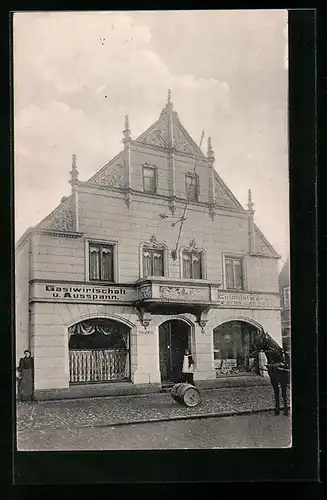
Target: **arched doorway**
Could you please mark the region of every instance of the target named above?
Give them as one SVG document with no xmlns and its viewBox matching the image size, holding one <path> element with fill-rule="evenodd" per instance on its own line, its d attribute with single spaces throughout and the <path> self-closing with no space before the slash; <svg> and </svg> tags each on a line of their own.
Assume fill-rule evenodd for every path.
<svg viewBox="0 0 327 500">
<path fill-rule="evenodd" d="M 113 381 L 122 381 L 130 379 L 129 340 L 130 329 L 126 325 L 116 321 L 105 319 L 94 318 L 75 324 L 69 328 L 69 354 L 70 384 L 87 383 L 101 383 Z"/>
<path fill-rule="evenodd" d="M 188 324 L 182 320 L 172 319 L 174 320 L 169 320 L 160 325 L 159 330 L 159 349 L 160 365 L 161 379 L 162 383 L 180 382 L 181 375 L 183 356 L 185 349 L 191 348 L 191 341 L 190 328 Z"/>
<path fill-rule="evenodd" d="M 256 339 L 260 332 L 257 327 L 244 321 L 229 321 L 220 325 L 213 330 L 214 352 L 214 363 L 217 377 L 239 375 L 259 374 L 259 355 L 256 349 Z"/>
</svg>

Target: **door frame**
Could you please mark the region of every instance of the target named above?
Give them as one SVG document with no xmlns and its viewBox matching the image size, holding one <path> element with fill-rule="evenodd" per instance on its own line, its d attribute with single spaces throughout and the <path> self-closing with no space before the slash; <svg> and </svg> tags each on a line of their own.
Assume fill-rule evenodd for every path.
<svg viewBox="0 0 327 500">
<path fill-rule="evenodd" d="M 169 344 L 173 347 L 173 340 L 172 327 L 175 322 L 179 322 L 183 323 L 186 331 L 187 328 L 187 346 L 191 351 L 194 358 L 194 353 L 192 352 L 193 338 L 193 325 L 188 321 L 183 318 L 176 317 L 172 317 L 167 319 L 160 324 L 158 333 L 159 353 L 159 364 L 161 379 L 161 383 L 170 383 L 174 381 L 172 380 L 162 380 L 161 361 L 161 357 L 162 353 L 161 348 L 161 343 L 160 339 L 161 335 L 161 329 L 163 326 L 168 324 L 169 330 Z M 174 378 L 174 371 L 173 348 L 165 350 L 169 352 L 169 364 L 168 371 L 170 371 L 172 379 Z"/>
</svg>

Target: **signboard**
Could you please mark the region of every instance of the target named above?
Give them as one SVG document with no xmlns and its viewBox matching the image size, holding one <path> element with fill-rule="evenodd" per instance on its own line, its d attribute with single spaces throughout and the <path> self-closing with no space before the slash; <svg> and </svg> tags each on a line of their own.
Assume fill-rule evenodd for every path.
<svg viewBox="0 0 327 500">
<path fill-rule="evenodd" d="M 154 330 L 144 329 L 139 329 L 138 332 L 139 334 L 150 335 L 154 335 Z"/>
<path fill-rule="evenodd" d="M 83 302 L 100 302 L 104 303 L 113 302 L 130 302 L 136 300 L 136 291 L 132 288 L 120 285 L 106 286 L 99 286 L 71 284 L 67 284 L 33 283 L 31 290 L 31 300 L 59 301 L 60 302 L 70 301 Z"/>
<path fill-rule="evenodd" d="M 221 374 L 227 375 L 237 373 L 237 363 L 236 359 L 223 359 L 220 368 Z"/>
<path fill-rule="evenodd" d="M 218 292 L 218 297 L 217 302 L 219 306 L 228 307 L 242 308 L 259 309 L 279 309 L 279 296 L 266 295 L 262 294 L 233 293 L 225 292 Z"/>
</svg>

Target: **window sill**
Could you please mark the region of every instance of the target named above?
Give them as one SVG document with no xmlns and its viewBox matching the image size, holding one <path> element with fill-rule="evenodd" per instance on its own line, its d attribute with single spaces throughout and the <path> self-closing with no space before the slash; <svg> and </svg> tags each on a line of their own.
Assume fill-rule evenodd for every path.
<svg viewBox="0 0 327 500">
<path fill-rule="evenodd" d="M 90 284 L 99 285 L 113 285 L 118 283 L 115 281 L 109 281 L 95 280 L 91 280 L 90 278 L 89 282 Z"/>
</svg>

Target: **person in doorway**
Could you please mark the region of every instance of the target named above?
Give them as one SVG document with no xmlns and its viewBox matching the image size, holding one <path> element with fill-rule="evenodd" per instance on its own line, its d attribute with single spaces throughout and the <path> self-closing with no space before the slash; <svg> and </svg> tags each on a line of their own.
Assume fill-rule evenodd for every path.
<svg viewBox="0 0 327 500">
<path fill-rule="evenodd" d="M 190 353 L 189 349 L 186 349 L 184 355 L 183 359 L 182 372 L 182 382 L 192 384 L 190 385 L 195 385 L 194 382 L 194 361 L 192 356 Z"/>
<path fill-rule="evenodd" d="M 20 401 L 33 401 L 34 383 L 34 361 L 29 350 L 24 350 L 24 357 L 20 359 L 18 369 L 18 375 L 19 379 L 18 384 L 18 394 Z"/>
</svg>

